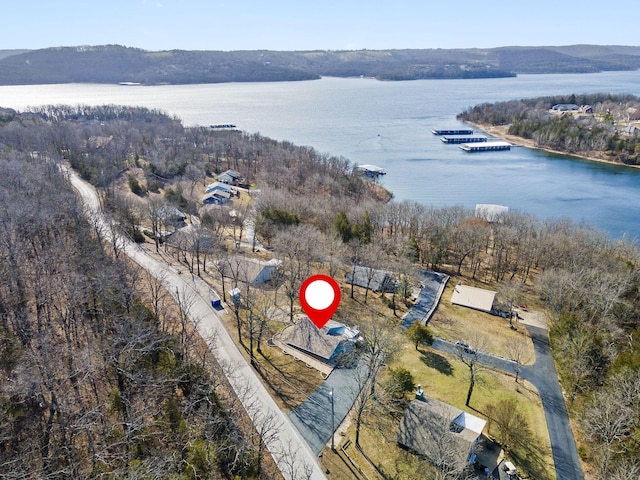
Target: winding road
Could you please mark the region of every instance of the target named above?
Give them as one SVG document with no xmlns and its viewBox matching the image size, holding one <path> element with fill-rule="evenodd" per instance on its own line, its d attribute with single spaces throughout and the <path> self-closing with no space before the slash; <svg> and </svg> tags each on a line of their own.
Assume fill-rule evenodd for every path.
<svg viewBox="0 0 640 480">
<path fill-rule="evenodd" d="M 72 185 L 82 197 L 86 207 L 86 213 L 107 239 L 142 267 L 163 283 L 169 293 L 175 297 L 181 296 L 181 302 L 188 298 L 188 314 L 201 335 L 208 343 L 229 382 L 262 438 L 284 478 L 288 480 L 309 479 L 317 480 L 326 478 L 313 451 L 288 418 L 279 408 L 239 350 L 221 322 L 217 312 L 212 307 L 210 301 L 217 296 L 203 280 L 190 274 L 182 275 L 178 271 L 155 259 L 141 247 L 112 229 L 101 208 L 100 200 L 94 187 L 80 178 L 71 170 L 61 165 L 61 169 L 68 177 Z"/>
</svg>

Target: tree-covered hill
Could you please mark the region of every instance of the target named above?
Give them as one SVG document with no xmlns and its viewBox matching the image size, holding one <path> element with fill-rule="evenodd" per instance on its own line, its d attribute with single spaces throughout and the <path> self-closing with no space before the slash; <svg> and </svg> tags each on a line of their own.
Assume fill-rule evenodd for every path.
<svg viewBox="0 0 640 480">
<path fill-rule="evenodd" d="M 508 126 L 507 133 L 525 139 L 532 140 L 537 147 L 560 151 L 566 153 L 631 165 L 640 165 L 640 98 L 632 95 L 613 95 L 605 93 L 584 95 L 571 95 L 543 97 L 477 105 L 459 114 L 457 119 L 483 125 Z M 557 104 L 564 104 L 571 107 L 566 111 L 552 109 Z"/>
<path fill-rule="evenodd" d="M 151 51 L 114 45 L 105 46 L 61 47 L 29 51 L 0 51 L 0 85 L 88 82 L 103 83 L 134 82 L 146 84 L 181 84 L 255 81 L 259 82 L 307 80 L 327 76 L 349 77 L 360 76 L 389 80 L 433 79 L 445 78 L 485 78 L 514 76 L 519 73 L 578 73 L 608 70 L 628 70 L 640 68 L 640 47 L 595 46 L 581 45 L 562 47 L 508 47 L 489 49 L 426 49 L 327 51 L 187 51 L 181 50 Z"/>
</svg>

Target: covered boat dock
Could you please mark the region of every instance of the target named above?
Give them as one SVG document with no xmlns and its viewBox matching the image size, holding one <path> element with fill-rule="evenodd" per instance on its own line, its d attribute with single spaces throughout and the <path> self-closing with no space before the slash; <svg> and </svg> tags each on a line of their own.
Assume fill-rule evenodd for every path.
<svg viewBox="0 0 640 480">
<path fill-rule="evenodd" d="M 495 141 L 491 142 L 471 143 L 466 143 L 459 145 L 459 148 L 468 152 L 491 151 L 510 150 L 512 144 L 502 141 Z"/>
<path fill-rule="evenodd" d="M 483 136 L 442 136 L 440 139 L 443 143 L 452 144 L 473 143 L 486 142 L 488 141 L 487 137 Z"/>
<path fill-rule="evenodd" d="M 435 135 L 471 135 L 473 134 L 473 130 L 471 129 L 435 129 L 431 131 Z"/>
</svg>

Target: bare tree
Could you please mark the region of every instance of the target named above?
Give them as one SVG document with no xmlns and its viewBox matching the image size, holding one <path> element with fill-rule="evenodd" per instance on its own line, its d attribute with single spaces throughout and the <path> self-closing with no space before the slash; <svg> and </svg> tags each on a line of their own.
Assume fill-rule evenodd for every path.
<svg viewBox="0 0 640 480">
<path fill-rule="evenodd" d="M 483 364 L 479 361 L 479 356 L 486 345 L 487 339 L 477 334 L 475 334 L 470 337 L 472 342 L 471 347 L 467 348 L 463 346 L 457 346 L 456 348 L 458 359 L 467 367 L 469 376 L 469 386 L 465 403 L 469 408 L 471 399 L 479 374 L 484 368 Z"/>
<path fill-rule="evenodd" d="M 507 357 L 515 363 L 515 367 L 516 373 L 515 382 L 518 382 L 520 373 L 523 365 L 529 363 L 532 359 L 531 348 L 530 350 L 529 342 L 523 338 L 519 338 L 510 342 L 508 348 Z"/>
</svg>

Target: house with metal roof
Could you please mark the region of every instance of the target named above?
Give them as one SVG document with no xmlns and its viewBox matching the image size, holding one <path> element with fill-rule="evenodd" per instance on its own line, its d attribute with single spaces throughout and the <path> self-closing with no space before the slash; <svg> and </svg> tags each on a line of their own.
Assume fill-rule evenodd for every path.
<svg viewBox="0 0 640 480">
<path fill-rule="evenodd" d="M 476 218 L 480 218 L 488 222 L 493 223 L 499 222 L 503 221 L 509 212 L 509 207 L 501 205 L 493 204 L 476 204 L 475 210 L 475 214 Z"/>
<path fill-rule="evenodd" d="M 241 183 L 242 179 L 242 175 L 238 172 L 234 170 L 230 169 L 218 175 L 218 181 L 222 183 L 234 185 Z"/>
<path fill-rule="evenodd" d="M 227 203 L 230 199 L 232 193 L 220 189 L 216 189 L 205 193 L 202 199 L 202 203 L 205 205 L 219 205 Z"/>
<path fill-rule="evenodd" d="M 494 308 L 495 299 L 497 292 L 483 289 L 475 287 L 458 284 L 456 285 L 450 302 L 453 304 L 470 308 L 489 313 L 491 313 Z"/>
</svg>

